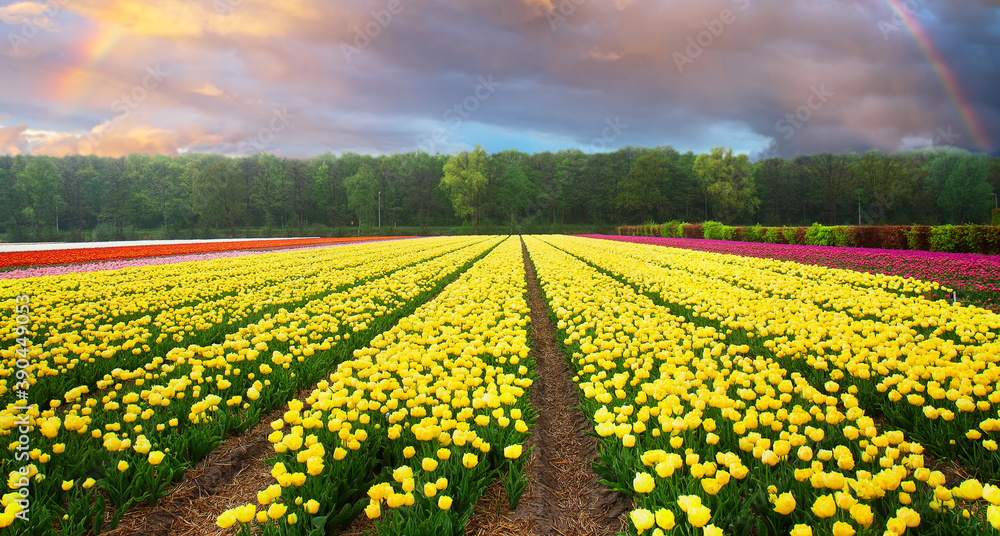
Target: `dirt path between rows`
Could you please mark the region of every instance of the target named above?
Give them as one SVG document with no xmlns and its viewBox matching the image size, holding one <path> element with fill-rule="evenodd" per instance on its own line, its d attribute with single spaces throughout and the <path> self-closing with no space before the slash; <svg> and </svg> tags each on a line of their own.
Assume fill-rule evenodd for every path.
<svg viewBox="0 0 1000 536">
<path fill-rule="evenodd" d="M 597 459 L 598 439 L 584 432 L 593 428 L 578 406 L 578 389 L 572 379 L 572 372 L 556 341 L 556 332 L 534 270 L 522 241 L 531 316 L 532 356 L 535 360 L 537 380 L 532 387 L 529 400 L 540 413 L 527 443 L 534 447 L 527 468 L 530 481 L 517 509 L 507 512 L 506 497 L 501 486 L 495 484 L 484 494 L 467 529 L 468 535 L 529 534 L 537 536 L 610 536 L 626 529 L 627 514 L 631 507 L 630 501 L 622 495 L 611 492 L 598 482 L 597 476 L 591 469 L 591 461 Z"/>
<path fill-rule="evenodd" d="M 232 529 L 222 529 L 215 524 L 218 515 L 230 508 L 248 503 L 256 503 L 256 493 L 270 484 L 270 468 L 262 461 L 273 453 L 267 437 L 271 432 L 270 422 L 280 418 L 287 408 L 286 404 L 263 416 L 258 425 L 238 436 L 229 438 L 220 448 L 215 449 L 192 469 L 188 470 L 181 481 L 154 507 L 136 507 L 129 511 L 116 528 L 104 534 L 108 536 L 173 536 L 232 535 Z M 298 399 L 304 402 L 312 388 L 300 392 Z"/>
<path fill-rule="evenodd" d="M 534 447 L 527 468 L 530 481 L 517 509 L 508 510 L 506 494 L 500 481 L 492 483 L 478 502 L 466 531 L 467 535 L 612 536 L 625 529 L 631 504 L 628 499 L 605 488 L 591 469 L 591 461 L 597 459 L 598 438 L 585 434 L 593 427 L 578 408 L 578 389 L 572 380 L 572 372 L 556 341 L 556 332 L 534 270 L 522 241 L 531 316 L 531 354 L 536 364 L 536 379 L 529 400 L 540 413 L 526 445 Z M 139 507 L 132 509 L 115 529 L 105 534 L 109 536 L 231 536 L 233 529 L 221 529 L 215 522 L 219 514 L 232 507 L 256 502 L 256 493 L 271 484 L 270 468 L 262 461 L 271 454 L 269 422 L 280 418 L 286 407 L 281 407 L 264 416 L 257 426 L 214 450 L 194 468 L 189 470 L 168 496 L 155 507 Z M 363 515 L 341 533 L 346 536 L 361 535 L 371 524 Z M 312 389 L 301 391 L 298 399 L 304 401 Z"/>
</svg>

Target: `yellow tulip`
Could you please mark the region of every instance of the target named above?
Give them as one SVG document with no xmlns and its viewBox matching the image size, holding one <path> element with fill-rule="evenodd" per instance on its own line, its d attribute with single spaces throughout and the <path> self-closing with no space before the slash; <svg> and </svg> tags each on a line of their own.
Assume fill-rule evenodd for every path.
<svg viewBox="0 0 1000 536">
<path fill-rule="evenodd" d="M 304 507 L 306 511 L 311 514 L 316 514 L 319 509 L 319 503 L 313 499 L 308 500 L 310 501 L 305 502 Z"/>
<path fill-rule="evenodd" d="M 252 521 L 257 514 L 256 507 L 252 504 L 247 504 L 240 507 L 236 508 L 236 519 L 242 523 L 248 523 Z"/>
<path fill-rule="evenodd" d="M 287 510 L 287 506 L 279 503 L 274 503 L 270 505 L 267 511 L 267 514 L 270 519 L 275 520 L 284 516 Z"/>
<path fill-rule="evenodd" d="M 381 509 L 380 502 L 375 500 L 370 500 L 364 511 L 368 519 L 378 519 L 381 515 Z"/>
<path fill-rule="evenodd" d="M 236 522 L 236 516 L 235 509 L 229 509 L 224 512 L 218 516 L 216 523 L 218 526 L 224 529 L 228 529 L 232 527 Z"/>
<path fill-rule="evenodd" d="M 874 519 L 874 515 L 870 507 L 870 506 L 858 503 L 850 507 L 849 512 L 853 520 L 866 528 L 870 527 Z"/>
<path fill-rule="evenodd" d="M 705 526 L 711 518 L 711 512 L 706 506 L 698 505 L 688 510 L 687 515 L 689 523 L 696 528 L 700 528 Z"/>
<path fill-rule="evenodd" d="M 790 532 L 790 536 L 812 536 L 813 534 L 812 527 L 808 525 L 802 524 L 796 524 Z"/>
<path fill-rule="evenodd" d="M 816 499 L 811 509 L 816 516 L 822 518 L 827 518 L 831 517 L 836 513 L 837 507 L 833 497 L 830 495 L 822 495 Z"/>
<path fill-rule="evenodd" d="M 1000 487 L 995 486 L 991 484 L 986 484 L 983 488 L 982 496 L 992 505 L 1000 505 Z"/>
<path fill-rule="evenodd" d="M 919 513 L 907 507 L 902 507 L 904 508 L 897 509 L 896 516 L 902 520 L 908 528 L 913 528 L 919 526 L 921 519 Z"/>
<path fill-rule="evenodd" d="M 1000 530 L 1000 507 L 994 504 L 990 504 L 987 509 L 987 520 L 995 529 Z"/>
<path fill-rule="evenodd" d="M 977 479 L 969 479 L 962 482 L 959 487 L 955 490 L 957 495 L 962 499 L 972 501 L 980 499 L 983 495 L 984 487 Z"/>
<path fill-rule="evenodd" d="M 637 473 L 633 481 L 633 489 L 638 493 L 648 493 L 652 492 L 655 486 L 655 482 L 653 477 L 647 473 L 643 472 L 641 473 Z"/>
<path fill-rule="evenodd" d="M 853 536 L 856 534 L 856 530 L 848 523 L 838 521 L 834 523 L 833 530 L 833 536 Z"/>
<path fill-rule="evenodd" d="M 787 515 L 794 511 L 796 504 L 796 500 L 790 492 L 785 492 L 778 496 L 775 502 L 774 511 L 782 515 Z"/>
<path fill-rule="evenodd" d="M 675 524 L 675 517 L 673 511 L 661 507 L 655 514 L 655 522 L 658 527 L 664 530 L 670 530 L 674 528 Z"/>
<path fill-rule="evenodd" d="M 655 517 L 653 513 L 646 509 L 641 508 L 632 511 L 630 514 L 630 518 L 634 526 L 635 526 L 639 533 L 651 528 L 655 525 Z"/>
<path fill-rule="evenodd" d="M 704 527 L 703 528 L 703 532 L 704 536 L 724 536 L 724 531 L 720 528 L 710 524 Z"/>
</svg>

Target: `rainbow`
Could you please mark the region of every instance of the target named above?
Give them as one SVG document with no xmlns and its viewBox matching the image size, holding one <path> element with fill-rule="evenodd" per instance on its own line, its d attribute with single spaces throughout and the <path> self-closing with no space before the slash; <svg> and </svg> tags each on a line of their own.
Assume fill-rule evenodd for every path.
<svg viewBox="0 0 1000 536">
<path fill-rule="evenodd" d="M 934 46 L 928 34 L 919 21 L 904 4 L 904 0 L 882 0 L 895 13 L 906 29 L 912 36 L 928 60 L 932 68 L 942 83 L 954 105 L 959 112 L 974 142 L 983 150 L 990 150 L 993 145 L 988 132 L 980 120 L 969 100 L 964 93 L 957 78 L 939 52 Z"/>
<path fill-rule="evenodd" d="M 57 74 L 52 89 L 52 96 L 55 102 L 60 103 L 64 112 L 85 97 L 90 90 L 94 82 L 100 78 L 94 74 L 94 68 L 114 50 L 115 46 L 125 33 L 120 26 L 113 24 L 98 24 L 89 34 L 72 58 L 67 67 Z"/>
</svg>

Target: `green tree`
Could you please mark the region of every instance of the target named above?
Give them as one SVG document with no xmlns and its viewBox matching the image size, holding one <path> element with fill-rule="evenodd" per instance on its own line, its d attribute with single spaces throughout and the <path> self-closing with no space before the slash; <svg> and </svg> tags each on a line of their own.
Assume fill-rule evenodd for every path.
<svg viewBox="0 0 1000 536">
<path fill-rule="evenodd" d="M 195 205 L 202 217 L 210 221 L 215 220 L 225 224 L 229 227 L 231 236 L 235 238 L 237 222 L 241 219 L 244 207 L 246 183 L 242 178 L 234 161 L 228 157 L 220 156 L 211 156 L 206 158 L 206 162 L 200 169 L 195 177 L 193 189 L 195 196 Z"/>
<path fill-rule="evenodd" d="M 697 157 L 694 164 L 694 172 L 706 194 L 706 213 L 707 211 L 707 201 L 710 197 L 716 213 L 723 223 L 730 223 L 741 215 L 751 213 L 756 209 L 760 202 L 756 195 L 756 190 L 748 157 L 744 154 L 734 155 L 731 149 L 713 148 L 709 154 L 702 154 Z"/>
<path fill-rule="evenodd" d="M 0 223 L 3 233 L 13 240 L 23 240 L 26 226 L 19 224 L 19 220 L 24 217 L 21 213 L 24 205 L 23 197 L 17 176 L 17 170 L 13 169 L 14 159 L 9 156 L 0 156 Z"/>
<path fill-rule="evenodd" d="M 253 175 L 260 201 L 260 206 L 263 213 L 263 221 L 267 234 L 270 234 L 272 228 L 276 223 L 284 221 L 284 191 L 281 187 L 281 178 L 283 171 L 277 157 L 267 153 L 261 152 L 249 156 L 250 163 L 248 173 Z"/>
<path fill-rule="evenodd" d="M 358 217 L 360 235 L 362 226 L 372 227 L 374 223 L 376 209 L 378 185 L 377 179 L 370 163 L 363 163 L 355 174 L 347 178 L 344 182 L 348 200 L 348 204 Z"/>
<path fill-rule="evenodd" d="M 618 192 L 617 205 L 619 209 L 638 214 L 641 221 L 645 222 L 651 219 L 659 206 L 665 202 L 665 197 L 660 187 L 668 181 L 669 167 L 668 155 L 660 151 L 651 151 L 640 155 L 633 164 L 629 172 L 621 182 Z"/>
<path fill-rule="evenodd" d="M 422 231 L 427 229 L 432 213 L 439 209 L 435 194 L 443 175 L 443 158 L 430 155 L 424 152 L 416 152 L 401 155 L 400 164 L 403 198 L 403 211 L 416 217 L 416 223 Z"/>
<path fill-rule="evenodd" d="M 864 223 L 879 225 L 889 222 L 893 211 L 901 206 L 905 207 L 912 196 L 913 182 L 917 171 L 911 159 L 902 155 L 891 155 L 872 150 L 858 156 L 853 156 L 854 174 L 857 179 L 857 186 L 863 189 L 863 201 L 867 203 L 867 209 L 863 208 Z"/>
<path fill-rule="evenodd" d="M 559 211 L 559 229 L 561 233 L 566 221 L 566 214 L 568 209 L 572 214 L 572 207 L 578 205 L 583 196 L 580 186 L 586 169 L 589 156 L 578 149 L 570 149 L 557 153 L 558 161 L 555 178 L 556 188 L 556 206 Z"/>
<path fill-rule="evenodd" d="M 937 205 L 950 223 L 984 222 L 994 202 L 990 186 L 987 180 L 990 169 L 990 163 L 987 157 L 954 151 L 935 158 L 928 165 L 928 186 L 938 192 Z"/>
<path fill-rule="evenodd" d="M 34 157 L 19 175 L 18 180 L 20 188 L 28 205 L 21 211 L 27 219 L 33 220 L 36 237 L 40 237 L 42 224 L 55 223 L 59 210 L 65 205 L 60 194 L 61 187 L 59 169 L 54 160 L 48 157 Z"/>
<path fill-rule="evenodd" d="M 459 218 L 471 218 L 474 233 L 478 234 L 478 228 L 481 198 L 482 193 L 488 183 L 487 179 L 484 173 L 486 165 L 487 155 L 485 150 L 478 144 L 472 152 L 463 152 L 450 158 L 444 167 L 444 176 L 441 181 L 441 186 L 445 191 L 451 201 L 456 214 Z"/>
<path fill-rule="evenodd" d="M 502 170 L 496 184 L 494 186 L 494 193 L 499 213 L 509 218 L 510 233 L 514 234 L 516 215 L 526 207 L 529 199 L 530 183 L 527 175 L 522 167 L 527 161 L 528 155 L 515 150 L 509 150 L 493 155 L 493 159 L 502 164 Z"/>
<path fill-rule="evenodd" d="M 772 225 L 779 225 L 791 223 L 792 219 L 790 209 L 793 205 L 790 201 L 790 172 L 791 166 L 789 162 L 778 156 L 757 161 L 753 166 L 753 175 L 762 203 L 758 215 L 765 224 Z"/>
<path fill-rule="evenodd" d="M 855 184 L 852 161 L 844 156 L 827 153 L 822 153 L 808 158 L 805 163 L 805 171 L 811 175 L 812 181 L 816 186 L 817 205 L 827 207 L 829 225 L 835 225 L 839 224 L 838 211 L 839 205 L 843 203 L 847 194 L 855 191 Z"/>
<path fill-rule="evenodd" d="M 537 218 L 541 221 L 545 221 L 545 214 L 551 214 L 552 229 L 555 230 L 556 220 L 556 209 L 558 202 L 558 184 L 556 179 L 558 164 L 557 155 L 547 151 L 542 153 L 536 153 L 530 156 L 526 168 L 526 172 L 531 183 L 531 190 L 535 193 L 530 198 L 530 203 L 528 210 L 531 218 Z"/>
<path fill-rule="evenodd" d="M 987 180 L 991 188 L 992 192 L 1000 194 L 1000 156 L 989 157 L 989 172 Z"/>
<path fill-rule="evenodd" d="M 82 231 L 90 220 L 94 219 L 93 207 L 90 206 L 87 193 L 87 185 L 98 178 L 98 173 L 90 162 L 81 157 L 80 162 L 69 171 L 70 175 L 66 183 L 67 214 L 69 222 L 74 227 L 74 236 L 78 239 L 82 238 Z"/>
<path fill-rule="evenodd" d="M 330 168 L 327 161 L 321 161 L 314 174 L 313 194 L 318 206 L 329 214 L 330 223 L 332 227 L 336 226 L 335 210 L 337 202 L 337 194 L 339 189 L 339 185 Z"/>
</svg>

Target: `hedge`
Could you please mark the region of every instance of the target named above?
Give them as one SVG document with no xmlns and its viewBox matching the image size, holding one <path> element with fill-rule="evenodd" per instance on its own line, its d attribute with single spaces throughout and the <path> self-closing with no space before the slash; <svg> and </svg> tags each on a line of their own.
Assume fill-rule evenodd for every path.
<svg viewBox="0 0 1000 536">
<path fill-rule="evenodd" d="M 824 226 L 816 223 L 809 227 L 796 227 L 728 226 L 717 222 L 691 223 L 673 221 L 667 223 L 617 227 L 618 235 L 708 239 L 751 242 L 909 250 L 988 254 L 1000 254 L 1000 225 L 890 226 Z M 1000 220 L 1000 212 L 996 212 L 995 219 Z"/>
</svg>

